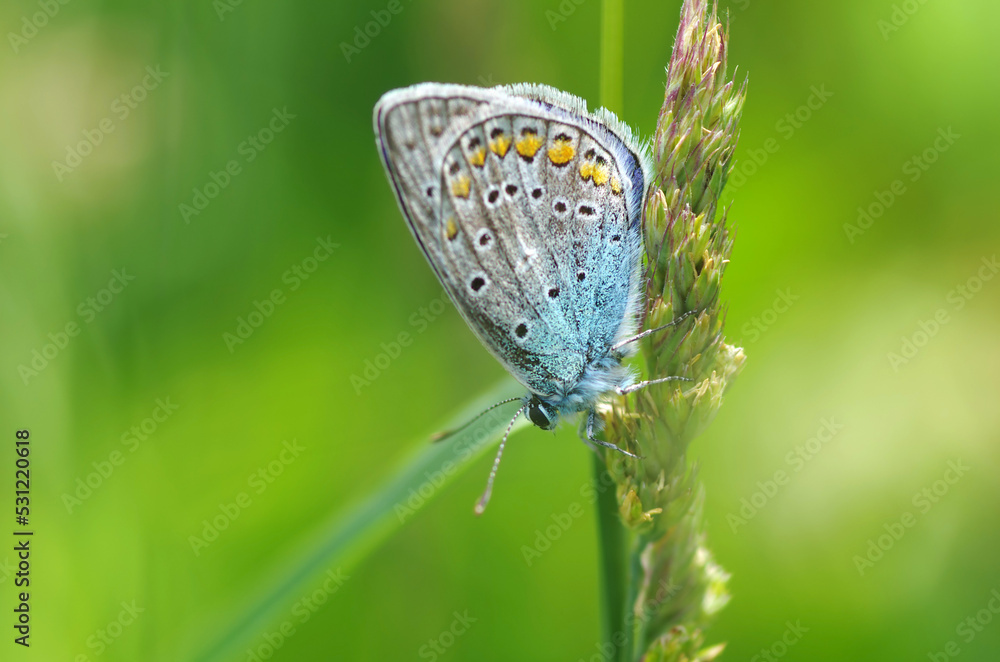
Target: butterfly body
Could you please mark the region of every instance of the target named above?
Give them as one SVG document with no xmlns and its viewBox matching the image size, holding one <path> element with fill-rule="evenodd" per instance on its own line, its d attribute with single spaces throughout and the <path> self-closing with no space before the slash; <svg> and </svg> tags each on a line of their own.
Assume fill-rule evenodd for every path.
<svg viewBox="0 0 1000 662">
<path fill-rule="evenodd" d="M 648 181 L 647 157 L 628 129 L 608 112 L 588 113 L 583 100 L 544 86 L 522 85 L 491 89 L 428 83 L 389 92 L 375 106 L 374 121 L 380 155 L 410 229 L 438 277 L 475 334 L 508 371 L 530 391 L 523 403 L 530 421 L 549 430 L 563 416 L 592 409 L 602 395 L 632 384 L 633 373 L 621 363 L 630 350 L 614 346 L 635 333 L 637 311 L 641 305 L 640 268 L 642 247 L 640 215 Z"/>
</svg>

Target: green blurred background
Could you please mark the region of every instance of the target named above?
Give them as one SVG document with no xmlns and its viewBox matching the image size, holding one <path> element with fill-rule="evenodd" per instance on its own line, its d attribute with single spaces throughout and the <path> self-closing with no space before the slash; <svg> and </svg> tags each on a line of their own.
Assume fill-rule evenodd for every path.
<svg viewBox="0 0 1000 662">
<path fill-rule="evenodd" d="M 391 3 L 51 2 L 15 0 L 0 8 L 0 310 L 0 434 L 5 438 L 0 500 L 12 499 L 13 430 L 30 427 L 33 444 L 33 638 L 29 652 L 4 639 L 4 660 L 187 660 L 206 647 L 308 551 L 331 517 L 372 489 L 470 399 L 505 378 L 450 305 L 425 324 L 414 320 L 442 294 L 396 208 L 372 142 L 371 107 L 385 90 L 428 80 L 484 85 L 528 81 L 551 84 L 597 103 L 600 0 L 432 1 Z M 790 622 L 809 629 L 783 657 L 796 660 L 925 660 L 953 640 L 967 662 L 999 659 L 1000 619 L 956 633 L 1000 588 L 1000 343 L 1000 278 L 976 283 L 982 264 L 998 254 L 998 4 L 985 0 L 800 2 L 723 2 L 732 24 L 730 63 L 751 79 L 729 212 L 738 237 L 724 287 L 730 340 L 745 347 L 749 360 L 714 425 L 693 447 L 706 487 L 709 544 L 731 576 L 732 600 L 710 635 L 730 645 L 723 659 L 750 660 L 779 641 Z M 342 586 L 280 645 L 275 660 L 590 660 L 599 637 L 595 531 L 591 507 L 530 567 L 521 548 L 575 502 L 591 476 L 588 452 L 567 425 L 555 435 L 527 429 L 512 439 L 490 510 L 481 520 L 471 515 L 490 463 L 485 456 L 362 563 L 345 569 Z M 648 0 L 627 2 L 624 118 L 644 135 L 652 134 L 680 3 Z M 253 500 L 217 539 L 194 553 L 190 539 L 243 491 Z M 908 511 L 917 521 L 872 566 L 859 569 L 857 558 Z M 370 384 L 352 383 L 401 331 L 413 340 Z M 242 344 L 226 339 L 278 287 L 285 297 Z M 742 507 L 781 469 L 790 477 L 744 525 L 734 522 Z M 220 174 L 234 160 L 238 171 L 197 216 L 181 211 Z M 970 468 L 929 507 L 912 498 L 944 478 L 951 461 Z M 10 552 L 0 552 L 0 606 L 10 618 L 14 588 Z M 794 459 L 826 420 L 843 427 L 807 461 Z M 455 612 L 477 619 L 440 655 L 431 646 L 455 621 Z M 344 54 L 374 13 L 390 20 L 364 48 Z M 88 134 L 102 139 L 68 171 L 58 167 Z M 111 460 L 121 460 L 90 494 L 78 484 Z M 269 126 L 276 111 L 287 114 L 268 145 L 245 142 Z M 875 210 L 863 233 L 846 232 L 861 206 Z M 131 602 L 145 610 L 127 627 L 113 625 Z M 338 245 L 326 260 L 311 262 L 319 238 Z M 120 293 L 103 292 L 116 269 L 129 282 Z M 961 136 L 935 153 L 938 131 Z M 901 361 L 905 336 L 922 347 Z M 833 95 L 807 108 L 815 87 Z M 910 160 L 930 149 L 926 172 Z M 157 400 L 178 407 L 165 418 Z M 79 335 L 59 336 L 70 322 Z"/>
</svg>

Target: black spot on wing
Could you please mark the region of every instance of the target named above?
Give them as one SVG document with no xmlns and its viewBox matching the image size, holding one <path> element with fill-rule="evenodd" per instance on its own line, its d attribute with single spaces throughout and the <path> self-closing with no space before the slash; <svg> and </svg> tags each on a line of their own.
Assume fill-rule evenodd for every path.
<svg viewBox="0 0 1000 662">
<path fill-rule="evenodd" d="M 542 356 L 516 344 L 510 340 L 510 329 L 497 324 L 492 317 L 478 310 L 470 310 L 471 315 L 476 323 L 488 336 L 492 338 L 496 346 L 501 349 L 503 355 L 513 368 L 522 373 L 538 375 L 540 371 L 542 378 L 552 378 L 545 369 L 539 370 L 542 366 Z"/>
</svg>

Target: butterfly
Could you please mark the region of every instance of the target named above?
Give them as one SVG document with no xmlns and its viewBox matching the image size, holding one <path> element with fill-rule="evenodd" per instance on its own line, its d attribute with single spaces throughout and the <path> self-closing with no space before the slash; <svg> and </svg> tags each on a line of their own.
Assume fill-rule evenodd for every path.
<svg viewBox="0 0 1000 662">
<path fill-rule="evenodd" d="M 523 413 L 537 427 L 551 431 L 563 417 L 586 411 L 586 439 L 636 458 L 632 453 L 594 437 L 597 403 L 604 395 L 628 393 L 649 385 L 682 378 L 670 377 L 639 382 L 624 361 L 635 353 L 635 341 L 666 326 L 635 333 L 643 299 L 641 214 L 653 170 L 647 149 L 626 125 L 605 109 L 590 113 L 584 100 L 547 86 L 524 84 L 491 88 L 425 83 L 385 93 L 375 106 L 373 119 L 378 151 L 400 208 L 420 248 L 469 327 L 505 369 L 527 389 L 528 394 L 493 405 L 518 401 L 522 404 L 503 437 L 485 491 L 475 510 L 480 515 L 488 502 L 504 446 L 515 421 Z"/>
</svg>

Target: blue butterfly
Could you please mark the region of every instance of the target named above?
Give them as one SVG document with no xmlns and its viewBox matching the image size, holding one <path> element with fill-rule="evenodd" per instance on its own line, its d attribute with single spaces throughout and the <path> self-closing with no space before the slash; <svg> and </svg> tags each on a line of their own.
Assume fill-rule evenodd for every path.
<svg viewBox="0 0 1000 662">
<path fill-rule="evenodd" d="M 522 412 L 538 428 L 552 430 L 564 416 L 586 411 L 588 440 L 635 457 L 617 446 L 594 438 L 597 401 L 607 393 L 625 394 L 652 384 L 683 378 L 672 377 L 635 383 L 635 374 L 622 362 L 634 353 L 634 342 L 659 328 L 636 334 L 637 320 L 643 301 L 641 213 L 652 171 L 647 148 L 634 138 L 630 129 L 604 108 L 591 114 L 582 99 L 546 86 L 524 84 L 487 89 L 465 86 L 428 83 L 387 92 L 374 107 L 374 124 L 379 152 L 401 209 L 416 240 L 462 316 L 487 349 L 528 391 L 528 395 L 499 403 L 523 402 L 502 439 L 485 492 L 475 511 L 481 513 L 489 499 L 502 452 L 513 423 Z"/>
</svg>

